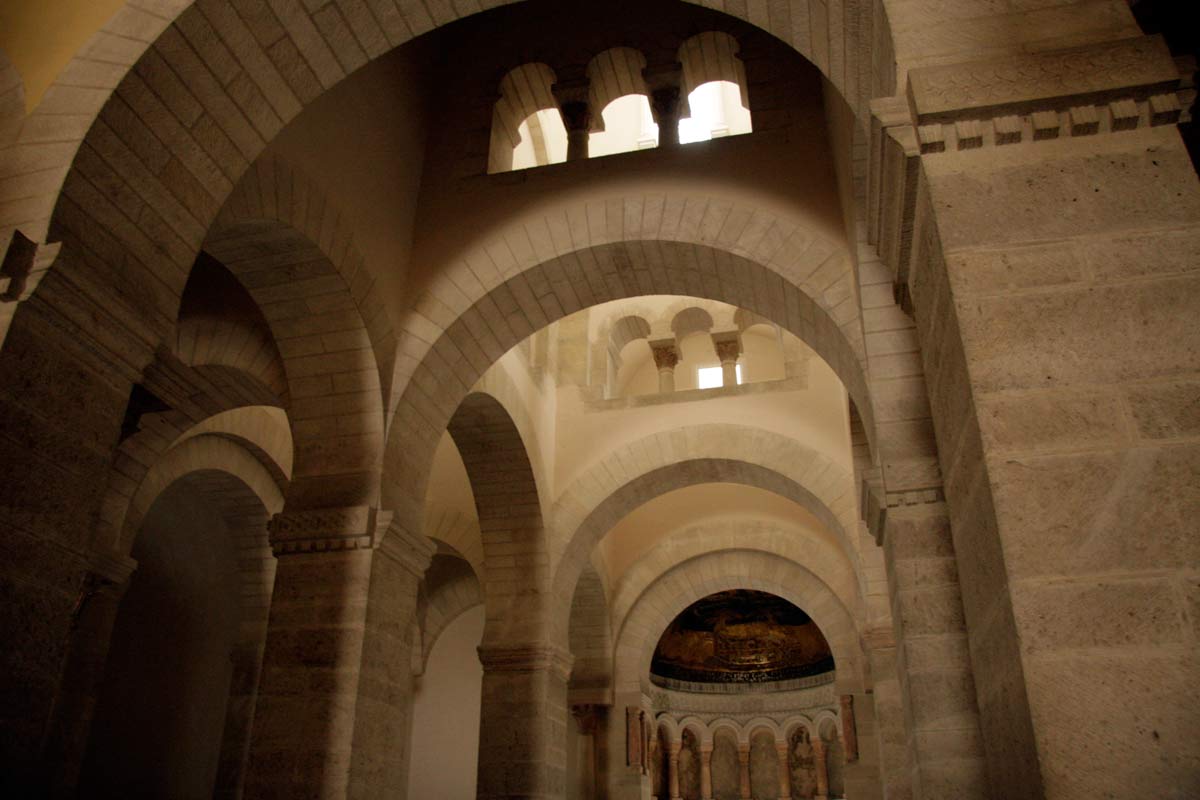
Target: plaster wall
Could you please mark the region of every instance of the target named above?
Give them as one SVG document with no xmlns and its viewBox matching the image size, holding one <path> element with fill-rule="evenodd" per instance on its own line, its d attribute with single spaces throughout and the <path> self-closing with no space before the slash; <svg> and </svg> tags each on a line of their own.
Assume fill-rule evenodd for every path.
<svg viewBox="0 0 1200 800">
<path fill-rule="evenodd" d="M 412 717 L 412 759 L 409 772 L 408 796 L 412 798 L 437 798 L 447 800 L 468 800 L 475 797 L 478 755 L 481 693 L 483 671 L 476 650 L 482 638 L 485 615 L 482 605 L 462 614 L 445 629 L 433 647 L 424 674 L 416 679 Z"/>
</svg>

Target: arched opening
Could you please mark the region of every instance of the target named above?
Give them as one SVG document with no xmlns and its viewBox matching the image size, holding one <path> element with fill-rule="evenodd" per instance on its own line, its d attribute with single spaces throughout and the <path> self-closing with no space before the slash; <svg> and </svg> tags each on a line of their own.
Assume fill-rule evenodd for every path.
<svg viewBox="0 0 1200 800">
<path fill-rule="evenodd" d="M 588 143 L 588 157 L 597 157 L 657 147 L 659 140 L 659 126 L 654 120 L 648 98 L 642 94 L 628 94 L 613 100 L 601 110 L 604 129 L 590 133 Z"/>
<path fill-rule="evenodd" d="M 260 621 L 249 618 L 242 599 L 247 589 L 241 552 L 247 538 L 264 533 L 267 511 L 253 492 L 237 478 L 216 470 L 200 470 L 173 482 L 156 498 L 140 522 L 131 555 L 139 563 L 118 611 L 80 786 L 84 797 L 145 796 L 201 797 L 236 796 L 250 722 L 240 705 L 252 709 L 262 643 Z M 247 626 L 256 634 L 247 640 Z"/>
<path fill-rule="evenodd" d="M 662 634 L 654 651 L 650 679 L 656 686 L 683 691 L 708 692 L 737 692 L 745 689 L 776 690 L 791 682 L 830 674 L 834 668 L 834 659 L 828 643 L 814 621 L 802 610 L 782 598 L 757 590 L 730 590 L 709 595 L 693 603 L 676 617 Z"/>
</svg>

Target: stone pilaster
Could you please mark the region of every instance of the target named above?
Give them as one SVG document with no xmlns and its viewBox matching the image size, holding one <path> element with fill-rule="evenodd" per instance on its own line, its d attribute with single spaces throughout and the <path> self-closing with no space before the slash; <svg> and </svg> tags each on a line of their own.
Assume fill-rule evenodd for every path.
<svg viewBox="0 0 1200 800">
<path fill-rule="evenodd" d="M 915 71 L 887 120 L 878 115 L 871 209 L 880 250 L 917 324 L 946 491 L 991 787 L 995 796 L 1090 797 L 1105 794 L 1170 794 L 1200 767 L 1196 759 L 1165 759 L 1162 742 L 1185 741 L 1200 711 L 1190 677 L 1197 669 L 1184 591 L 1197 564 L 1193 513 L 1200 430 L 1188 413 L 1200 391 L 1196 362 L 1200 282 L 1194 269 L 1200 240 L 1200 186 L 1178 133 L 1177 70 L 1163 43 L 1153 36 Z M 1102 739 L 1079 735 L 1104 729 Z"/>
<path fill-rule="evenodd" d="M 575 704 L 570 707 L 572 715 L 578 727 L 580 738 L 579 768 L 580 772 L 579 789 L 581 793 L 581 800 L 594 800 L 603 796 L 603 790 L 600 782 L 604 766 L 601 760 L 603 746 L 602 741 L 607 713 L 607 706 L 591 704 Z"/>
<path fill-rule="evenodd" d="M 391 525 L 391 512 L 363 506 L 278 514 L 270 523 L 271 544 L 278 561 L 244 792 L 246 798 L 297 796 L 332 798 L 379 796 L 403 792 L 407 780 L 412 684 L 411 664 L 412 634 L 418 584 L 435 550 L 430 540 Z"/>
<path fill-rule="evenodd" d="M 561 798 L 566 793 L 567 687 L 572 659 L 569 653 L 552 645 L 535 644 L 523 646 L 488 645 L 478 648 L 484 671 L 483 678 L 477 797 L 492 799 L 519 797 L 526 798 Z"/>
<path fill-rule="evenodd" d="M 70 639 L 45 750 L 47 764 L 54 766 L 49 778 L 52 797 L 76 797 L 80 771 L 86 752 L 91 725 L 102 682 L 113 630 L 120 604 L 137 564 L 133 559 L 114 552 L 96 552 L 93 556 L 72 616 Z"/>
</svg>

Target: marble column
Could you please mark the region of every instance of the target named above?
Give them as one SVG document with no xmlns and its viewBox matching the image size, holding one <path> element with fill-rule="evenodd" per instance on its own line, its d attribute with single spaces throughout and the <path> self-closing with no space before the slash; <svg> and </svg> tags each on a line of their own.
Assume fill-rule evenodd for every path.
<svg viewBox="0 0 1200 800">
<path fill-rule="evenodd" d="M 549 799 L 564 797 L 566 790 L 567 686 L 572 660 L 569 653 L 552 645 L 540 644 L 509 646 L 491 644 L 479 646 L 479 656 L 484 668 L 479 749 L 477 796 L 481 800 L 498 800 L 511 797 Z"/>
<path fill-rule="evenodd" d="M 680 790 L 679 767 L 680 756 L 682 747 L 679 741 L 674 741 L 669 744 L 668 765 L 668 777 L 669 797 L 673 800 L 680 800 Z"/>
<path fill-rule="evenodd" d="M 714 348 L 722 368 L 722 385 L 728 387 L 737 385 L 737 364 L 742 351 L 741 333 L 737 331 L 726 331 L 711 334 Z"/>
<path fill-rule="evenodd" d="M 739 771 L 739 795 L 742 800 L 748 800 L 752 797 L 751 790 L 750 763 L 750 745 L 747 743 L 738 745 Z"/>
<path fill-rule="evenodd" d="M 679 361 L 681 355 L 676 340 L 672 338 L 650 341 L 649 344 L 658 373 L 660 393 L 669 393 L 675 391 L 675 384 L 674 371 Z"/>
<path fill-rule="evenodd" d="M 72 616 L 69 642 L 58 696 L 54 705 L 46 747 L 47 763 L 56 765 L 50 776 L 51 796 L 57 798 L 74 797 L 102 682 L 113 630 L 121 602 L 137 564 L 132 558 L 113 552 L 101 552 L 93 555 Z"/>
<path fill-rule="evenodd" d="M 790 748 L 788 742 L 784 741 L 777 741 L 776 746 L 778 761 L 779 793 L 779 800 L 791 800 L 792 796 L 791 785 L 791 778 L 789 764 L 789 754 Z"/>
<path fill-rule="evenodd" d="M 814 800 L 827 800 L 828 794 L 828 773 L 826 759 L 827 748 L 823 740 L 818 737 L 813 739 L 811 743 L 814 759 L 817 784 L 817 790 Z"/>
<path fill-rule="evenodd" d="M 701 774 L 701 800 L 713 800 L 712 789 L 712 781 L 711 766 L 713 746 L 710 742 L 709 744 L 702 744 L 700 748 Z"/>
<path fill-rule="evenodd" d="M 244 798 L 303 797 L 330 799 L 403 794 L 407 782 L 412 688 L 412 635 L 418 584 L 435 550 L 431 540 L 391 525 L 391 512 L 364 506 L 285 512 L 273 518 L 269 527 L 272 548 L 278 560 L 244 786 Z"/>
</svg>

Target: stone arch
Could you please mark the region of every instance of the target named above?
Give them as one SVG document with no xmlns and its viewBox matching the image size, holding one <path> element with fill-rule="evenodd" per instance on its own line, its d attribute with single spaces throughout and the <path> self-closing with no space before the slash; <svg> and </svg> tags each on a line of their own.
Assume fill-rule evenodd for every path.
<svg viewBox="0 0 1200 800">
<path fill-rule="evenodd" d="M 311 10 L 289 6 L 281 18 L 266 9 L 160 0 L 131 0 L 79 50 L 31 114 L 34 124 L 2 157 L 27 162 L 46 174 L 34 188 L 7 186 L 0 195 L 0 244 L 7 241 L 12 230 L 21 225 L 31 238 L 44 241 L 63 182 L 82 144 L 92 136 L 93 120 L 121 104 L 146 120 L 150 110 L 171 110 L 147 93 L 146 75 L 153 81 L 157 70 L 172 65 L 183 75 L 236 73 L 242 93 L 236 100 L 230 95 L 232 80 L 213 82 L 205 99 L 215 127 L 227 141 L 236 170 L 252 160 L 278 130 L 321 94 L 367 62 L 423 34 L 477 12 L 442 3 L 429 10 L 422 4 L 388 2 Z M 891 93 L 895 80 L 890 28 L 881 6 L 849 0 L 795 0 L 766 10 L 754 5 L 729 8 L 725 13 L 761 28 L 798 51 L 830 79 L 852 108 L 864 113 L 867 98 Z M 168 119 L 147 123 L 161 141 L 180 152 L 190 147 L 196 151 L 181 162 L 215 183 L 208 191 L 218 198 L 232 186 L 184 129 Z M 77 111 L 80 91 L 87 92 L 88 116 L 64 141 L 43 142 L 35 134 L 42 117 Z M 488 6 L 507 5 L 515 0 L 500 0 Z M 695 5 L 709 5 L 703 0 L 684 0 Z"/>
<path fill-rule="evenodd" d="M 802 727 L 808 732 L 810 738 L 816 736 L 816 726 L 813 720 L 805 715 L 793 715 L 784 720 L 780 727 L 785 737 L 785 741 L 790 741 L 797 728 Z"/>
<path fill-rule="evenodd" d="M 289 429 L 278 430 L 278 416 L 246 425 L 233 424 L 231 429 L 218 429 L 216 417 L 229 422 L 239 415 L 254 415 L 253 409 L 259 401 L 251 400 L 252 405 L 243 405 L 242 398 L 219 391 L 198 372 L 161 355 L 147 370 L 143 382 L 152 393 L 167 387 L 184 387 L 187 403 L 171 397 L 176 409 L 144 415 L 138 421 L 138 428 L 117 446 L 106 479 L 106 485 L 99 512 L 95 547 L 99 549 L 117 548 L 124 535 L 131 502 L 147 474 L 170 448 L 180 443 L 192 433 L 204 430 L 233 439 L 247 452 L 254 454 L 280 487 L 286 487 L 292 469 L 292 443 Z"/>
<path fill-rule="evenodd" d="M 537 484 L 527 448 L 512 417 L 495 397 L 477 392 L 466 396 L 446 426 L 465 464 L 478 512 L 484 559 L 484 591 L 487 607 L 484 644 L 497 643 L 543 642 L 546 588 L 549 582 L 545 560 L 545 538 Z"/>
<path fill-rule="evenodd" d="M 484 576 L 484 555 L 479 520 L 475 517 L 456 509 L 427 506 L 423 530 L 426 536 L 450 548 L 470 564 L 477 577 L 482 581 Z"/>
<path fill-rule="evenodd" d="M 568 640 L 569 650 L 574 660 L 569 686 L 573 694 L 602 692 L 610 686 L 612 657 L 611 626 L 608 593 L 603 580 L 594 566 L 590 565 L 581 575 L 572 597 L 568 627 Z"/>
<path fill-rule="evenodd" d="M 422 674 L 438 638 L 459 616 L 484 602 L 482 587 L 471 565 L 459 555 L 439 553 L 433 557 L 430 566 L 426 571 L 418 601 L 420 648 L 414 648 L 414 674 Z"/>
<path fill-rule="evenodd" d="M 668 714 L 660 714 L 656 720 L 656 730 L 666 731 L 668 744 L 673 744 L 680 741 L 681 731 L 679 724 Z"/>
<path fill-rule="evenodd" d="M 169 485 L 194 473 L 220 472 L 234 476 L 258 498 L 268 513 L 278 513 L 283 508 L 283 495 L 273 477 L 254 456 L 229 440 L 214 435 L 203 435 L 188 439 L 168 451 L 148 473 L 131 500 L 120 539 L 115 549 L 124 554 L 129 552 L 142 520 L 153 502 Z"/>
<path fill-rule="evenodd" d="M 834 654 L 838 687 L 843 688 L 859 687 L 863 684 L 862 664 L 859 656 L 858 630 L 852 617 L 823 582 L 802 566 L 771 554 L 733 550 L 727 550 L 699 557 L 684 563 L 662 576 L 640 597 L 619 631 L 615 645 L 614 689 L 619 693 L 649 691 L 650 667 L 653 653 L 663 632 L 675 617 L 694 602 L 716 592 L 734 589 L 753 589 L 777 595 L 804 610 L 820 628 Z"/>
<path fill-rule="evenodd" d="M 562 492 L 552 514 L 553 526 L 552 557 L 555 597 L 568 597 L 579 570 L 600 538 L 631 509 L 666 491 L 706 482 L 746 483 L 790 498 L 813 513 L 842 543 L 848 558 L 857 568 L 858 552 L 851 534 L 857 530 L 854 488 L 847 471 L 828 458 L 795 441 L 763 430 L 742 426 L 715 424 L 691 426 L 680 430 L 660 433 L 617 449 L 580 476 Z"/>
<path fill-rule="evenodd" d="M 737 741 L 742 741 L 742 726 L 734 720 L 726 717 L 714 719 L 708 723 L 709 739 L 710 742 L 714 741 L 718 731 L 722 729 L 729 730 Z"/>
<path fill-rule="evenodd" d="M 822 710 L 815 715 L 810 731 L 814 731 L 823 738 L 825 738 L 823 732 L 832 730 L 835 737 L 840 729 L 840 723 L 836 714 L 828 710 Z"/>
<path fill-rule="evenodd" d="M 862 411 L 870 408 L 868 388 L 859 355 L 862 339 L 846 252 L 795 224 L 777 231 L 769 214 L 752 220 L 753 212 L 744 208 L 732 228 L 724 224 L 732 210 L 726 205 L 711 220 L 731 248 L 773 254 L 759 262 L 701 242 L 700 224 L 707 214 L 707 199 L 688 212 L 682 198 L 637 198 L 637 213 L 629 208 L 628 215 L 640 221 L 645 213 L 653 217 L 652 227 L 684 241 L 638 240 L 595 245 L 542 261 L 527 227 L 512 231 L 495 243 L 502 250 L 482 251 L 441 275 L 417 306 L 431 316 L 414 313 L 411 345 L 401 345 L 412 356 L 397 362 L 402 373 L 392 385 L 405 387 L 389 430 L 389 442 L 385 456 L 385 505 L 396 510 L 402 526 L 416 528 L 428 469 L 444 421 L 492 362 L 531 333 L 576 310 L 610 300 L 646 294 L 671 294 L 707 297 L 763 313 L 812 345 L 838 375 Z M 605 206 L 573 209 L 586 229 L 588 208 L 606 215 Z M 544 244 L 553 251 L 555 238 L 547 226 Z M 674 207 L 674 222 L 663 222 L 667 207 Z M 821 298 L 820 304 L 798 287 L 806 286 Z M 834 281 L 830 289 L 812 289 L 826 280 Z M 840 298 L 830 314 L 823 307 Z M 557 222 L 569 227 L 566 216 Z M 445 332 L 431 337 L 429 330 Z"/>
<path fill-rule="evenodd" d="M 603 121 L 599 113 L 615 100 L 631 94 L 649 96 L 643 73 L 647 63 L 645 55 L 633 47 L 613 47 L 597 54 L 588 63 L 585 71 L 589 79 L 589 106 L 593 111 L 592 130 L 603 130 Z"/>
<path fill-rule="evenodd" d="M 309 176 L 287 160 L 274 153 L 258 160 L 246 171 L 214 221 L 209 239 L 220 239 L 222 229 L 260 220 L 274 220 L 288 224 L 325 254 L 350 295 L 375 353 L 382 397 L 388 398 L 396 344 L 392 324 L 376 286 L 377 282 L 355 242 L 353 223 L 338 207 L 335 201 Z"/>
<path fill-rule="evenodd" d="M 714 321 L 710 313 L 703 308 L 693 305 L 685 308 L 674 314 L 670 321 L 670 328 L 678 340 L 695 333 L 708 333 L 714 328 Z"/>
<path fill-rule="evenodd" d="M 708 726 L 698 717 L 694 716 L 688 716 L 678 720 L 678 726 L 681 736 L 683 731 L 690 730 L 700 744 L 711 744 L 711 731 Z"/>
<path fill-rule="evenodd" d="M 538 165 L 550 163 L 545 136 L 537 117 L 538 112 L 551 111 L 558 114 L 558 105 L 551 90 L 556 81 L 555 70 L 543 63 L 537 62 L 516 66 L 501 79 L 497 88 L 500 95 L 494 106 L 488 167 L 490 173 L 512 170 L 514 151 L 522 141 L 519 131 L 521 124 L 529 122 L 528 132 L 533 138 L 533 145 Z"/>
<path fill-rule="evenodd" d="M 767 522 L 739 520 L 735 522 L 719 520 L 690 527 L 671 534 L 640 558 L 624 572 L 612 589 L 611 614 L 614 629 L 618 630 L 643 593 L 662 575 L 684 563 L 707 553 L 733 547 L 742 550 L 768 553 L 800 564 L 822 580 L 838 598 L 855 619 L 862 619 L 862 602 L 858 578 L 843 554 L 837 548 L 815 536 L 800 534 L 794 529 Z"/>
<path fill-rule="evenodd" d="M 748 743 L 755 732 L 761 729 L 765 729 L 774 737 L 777 742 L 781 742 L 785 741 L 782 728 L 774 719 L 763 716 L 750 719 L 743 725 L 743 729 L 745 737 L 744 741 Z"/>
<path fill-rule="evenodd" d="M 688 38 L 679 49 L 678 56 L 682 66 L 684 83 L 682 91 L 685 96 L 697 87 L 708 82 L 722 80 L 738 84 L 743 93 L 743 100 L 747 99 L 745 94 L 746 86 L 745 72 L 738 57 L 739 44 L 732 35 L 719 31 L 707 31 Z"/>
<path fill-rule="evenodd" d="M 291 401 L 290 416 L 295 446 L 295 467 L 289 497 L 302 508 L 375 501 L 378 494 L 384 408 L 378 361 L 368 330 L 344 278 L 324 250 L 288 222 L 270 219 L 242 220 L 214 229 L 204 245 L 244 286 L 262 310 L 283 358 Z"/>
</svg>

